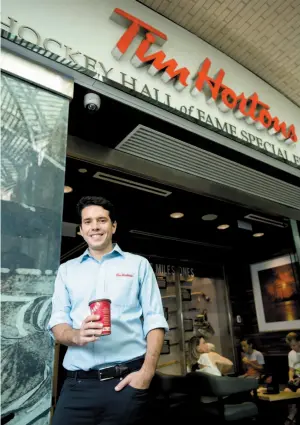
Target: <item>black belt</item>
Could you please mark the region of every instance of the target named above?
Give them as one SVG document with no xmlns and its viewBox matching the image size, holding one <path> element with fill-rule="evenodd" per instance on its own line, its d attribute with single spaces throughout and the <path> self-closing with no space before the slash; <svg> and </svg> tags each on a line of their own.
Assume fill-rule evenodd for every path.
<svg viewBox="0 0 300 425">
<path fill-rule="evenodd" d="M 78 379 L 97 379 L 101 381 L 124 377 L 132 372 L 140 369 L 144 361 L 144 357 L 142 357 L 137 359 L 111 367 L 106 368 L 98 370 L 93 370 L 85 371 L 81 370 L 77 371 L 67 371 L 67 377 Z"/>
</svg>

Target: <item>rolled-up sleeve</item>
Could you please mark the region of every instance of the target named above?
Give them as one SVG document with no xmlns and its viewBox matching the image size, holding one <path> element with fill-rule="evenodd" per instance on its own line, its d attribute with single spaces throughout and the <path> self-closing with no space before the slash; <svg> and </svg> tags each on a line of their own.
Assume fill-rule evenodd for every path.
<svg viewBox="0 0 300 425">
<path fill-rule="evenodd" d="M 162 328 L 167 332 L 169 329 L 168 324 L 164 316 L 162 301 L 160 292 L 155 275 L 151 266 L 147 259 L 143 259 L 140 266 L 140 302 L 142 307 L 143 315 L 143 329 L 145 338 L 150 331 L 154 329 Z"/>
<path fill-rule="evenodd" d="M 53 327 L 59 324 L 67 324 L 72 326 L 72 321 L 70 317 L 71 304 L 69 294 L 66 285 L 66 274 L 65 263 L 59 267 L 55 283 L 54 293 L 52 299 L 52 311 L 50 319 L 47 328 L 53 338 L 53 334 L 51 330 Z"/>
<path fill-rule="evenodd" d="M 262 353 L 258 352 L 257 355 L 257 361 L 259 365 L 264 365 L 265 363 L 264 357 Z"/>
</svg>

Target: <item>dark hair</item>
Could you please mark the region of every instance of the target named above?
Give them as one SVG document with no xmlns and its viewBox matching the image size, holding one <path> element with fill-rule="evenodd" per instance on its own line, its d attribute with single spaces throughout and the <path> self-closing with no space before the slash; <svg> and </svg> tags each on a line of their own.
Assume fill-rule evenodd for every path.
<svg viewBox="0 0 300 425">
<path fill-rule="evenodd" d="M 200 342 L 200 338 L 196 336 L 194 336 L 189 340 L 188 345 L 188 362 L 190 366 L 191 370 L 195 364 L 197 364 L 200 354 L 197 350 L 197 346 L 198 346 Z"/>
<path fill-rule="evenodd" d="M 93 205 L 99 206 L 102 207 L 109 212 L 109 216 L 113 224 L 116 220 L 115 208 L 114 206 L 111 202 L 104 198 L 99 196 L 85 196 L 80 199 L 77 205 L 77 212 L 80 218 L 82 218 L 82 210 L 87 207 Z"/>
<path fill-rule="evenodd" d="M 300 333 L 292 332 L 290 332 L 286 337 L 286 341 L 289 345 L 290 344 L 294 341 L 299 342 L 300 340 Z"/>
<path fill-rule="evenodd" d="M 247 342 L 247 344 L 252 346 L 253 348 L 255 344 L 254 343 L 253 339 L 249 338 L 245 338 L 240 342 Z"/>
</svg>

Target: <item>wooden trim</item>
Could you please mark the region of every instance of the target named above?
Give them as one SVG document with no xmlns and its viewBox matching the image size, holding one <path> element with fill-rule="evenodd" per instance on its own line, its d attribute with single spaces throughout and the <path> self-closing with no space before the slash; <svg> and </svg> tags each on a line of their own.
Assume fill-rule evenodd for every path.
<svg viewBox="0 0 300 425">
<path fill-rule="evenodd" d="M 157 369 L 159 369 L 169 366 L 176 364 L 179 364 L 180 362 L 176 360 L 171 360 L 171 361 L 160 364 L 157 367 Z"/>
<path fill-rule="evenodd" d="M 52 408 L 55 408 L 57 401 L 58 396 L 57 392 L 58 386 L 58 381 L 59 363 L 60 345 L 59 343 L 55 343 L 54 352 L 54 358 L 53 371 L 52 390 Z"/>
<path fill-rule="evenodd" d="M 258 393 L 258 397 L 261 401 L 262 400 L 270 402 L 276 402 L 292 400 L 299 399 L 299 403 L 300 401 L 300 393 L 288 392 L 281 391 L 279 394 L 270 394 Z"/>
</svg>

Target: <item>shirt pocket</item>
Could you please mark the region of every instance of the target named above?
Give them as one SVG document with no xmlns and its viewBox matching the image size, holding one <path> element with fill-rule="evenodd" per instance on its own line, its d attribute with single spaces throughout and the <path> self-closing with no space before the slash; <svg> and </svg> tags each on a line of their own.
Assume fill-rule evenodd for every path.
<svg viewBox="0 0 300 425">
<path fill-rule="evenodd" d="M 106 277 L 106 289 L 108 297 L 111 300 L 112 304 L 118 307 L 132 307 L 137 305 L 138 301 L 138 280 L 135 274 L 131 273 L 108 273 Z"/>
</svg>

